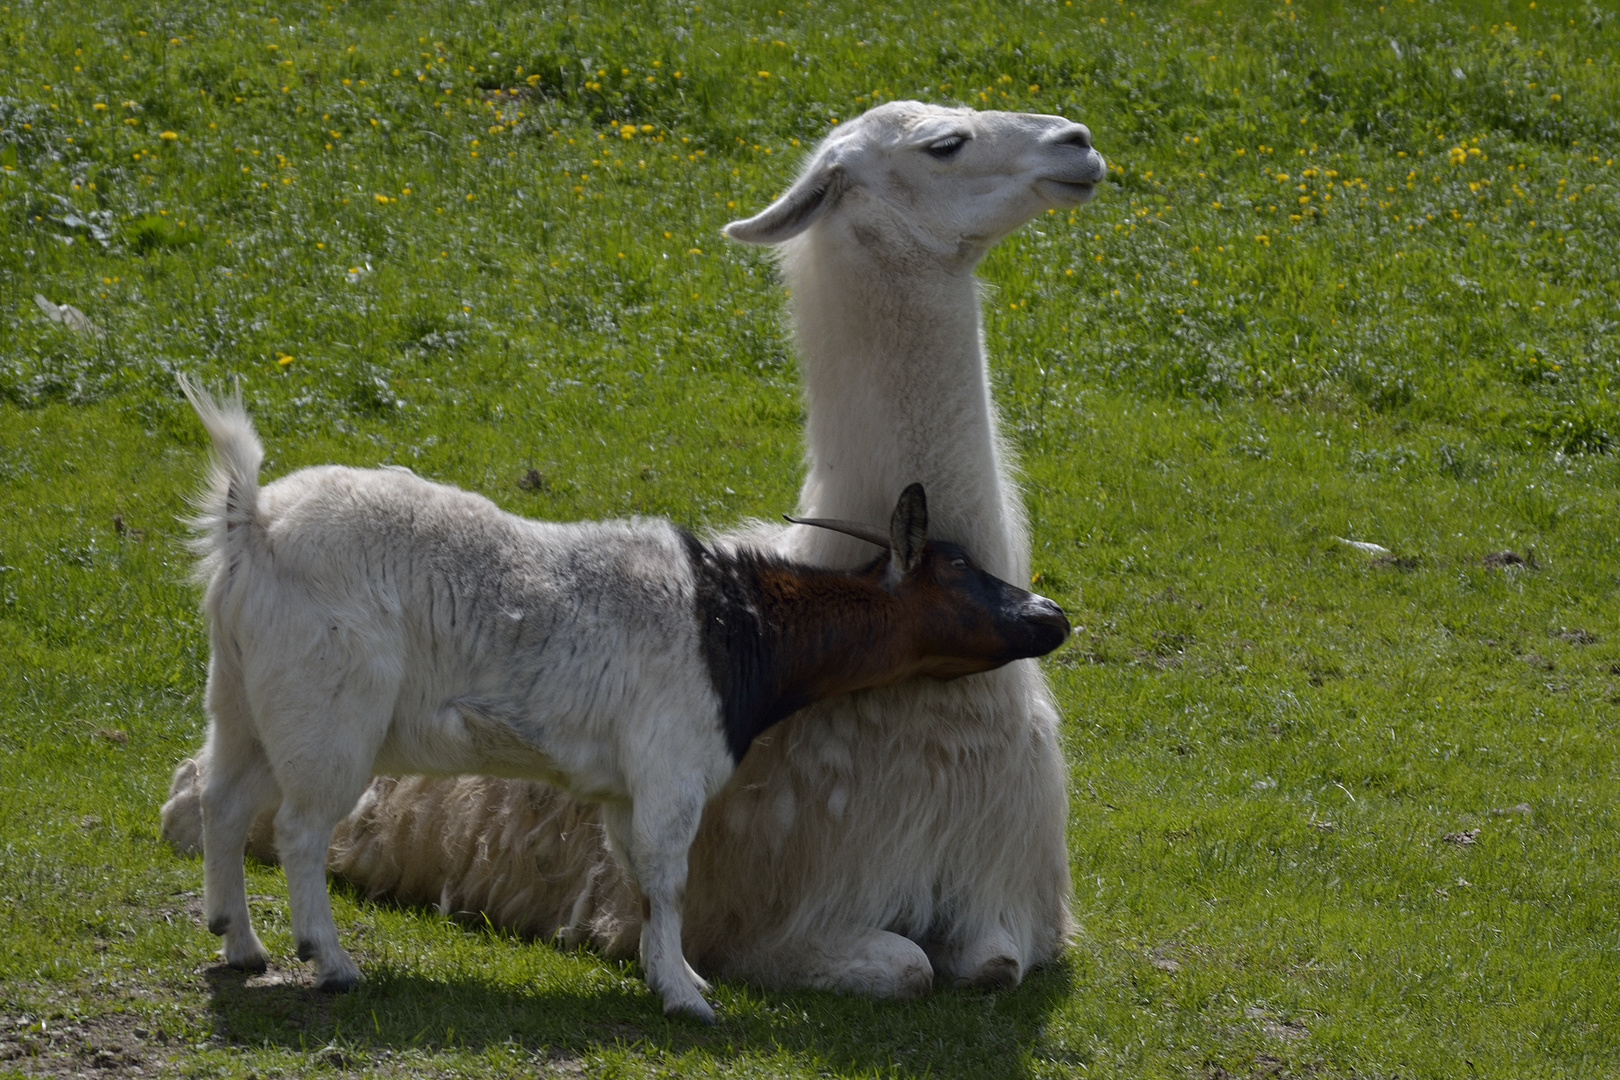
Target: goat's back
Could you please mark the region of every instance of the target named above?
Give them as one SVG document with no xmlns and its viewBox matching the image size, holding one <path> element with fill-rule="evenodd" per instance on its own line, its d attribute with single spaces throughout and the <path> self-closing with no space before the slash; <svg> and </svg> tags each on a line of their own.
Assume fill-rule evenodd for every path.
<svg viewBox="0 0 1620 1080">
<path fill-rule="evenodd" d="M 229 557 L 213 560 L 208 605 L 217 651 L 228 641 L 247 685 L 314 701 L 352 695 L 356 683 L 376 688 L 362 705 L 386 731 L 375 761 L 378 772 L 483 773 L 551 779 L 586 797 L 621 798 L 647 747 L 658 746 L 666 761 L 709 771 L 709 759 L 724 756 L 715 692 L 699 651 L 692 569 L 684 534 L 656 519 L 558 524 L 510 515 L 482 496 L 423 480 L 407 470 L 325 466 L 302 470 L 261 488 L 248 537 L 224 536 Z"/>
</svg>

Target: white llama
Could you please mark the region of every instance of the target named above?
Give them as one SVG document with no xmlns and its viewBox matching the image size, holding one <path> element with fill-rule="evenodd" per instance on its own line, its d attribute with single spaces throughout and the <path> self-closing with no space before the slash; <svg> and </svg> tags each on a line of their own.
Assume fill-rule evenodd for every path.
<svg viewBox="0 0 1620 1080">
<path fill-rule="evenodd" d="M 1055 709 L 1034 661 L 944 684 L 924 680 L 837 698 L 805 710 L 758 740 L 706 814 L 691 853 L 684 933 L 686 955 L 699 969 L 764 985 L 818 987 L 885 998 L 927 993 L 937 975 L 956 985 L 1015 986 L 1029 968 L 1054 956 L 1070 930 L 1065 778 Z M 1028 536 L 990 394 L 974 268 L 993 245 L 1041 211 L 1085 203 L 1107 172 L 1086 128 L 1062 118 L 893 102 L 837 128 L 812 154 L 799 180 L 764 212 L 725 229 L 735 241 L 778 246 L 805 383 L 809 472 L 799 502 L 800 515 L 881 523 L 904 486 L 919 479 L 929 491 L 932 534 L 966 546 L 989 572 L 1012 582 L 1029 580 Z M 488 914 L 514 929 L 594 944 L 621 956 L 635 948 L 639 905 L 607 854 L 596 815 L 542 784 L 473 778 L 451 780 L 378 780 L 333 845 L 332 868 L 373 891 Z M 869 556 L 859 541 L 815 529 L 758 527 L 734 539 L 828 566 L 852 567 Z M 165 810 L 165 833 L 182 846 L 196 834 L 196 776 L 208 765 L 185 762 Z"/>
</svg>

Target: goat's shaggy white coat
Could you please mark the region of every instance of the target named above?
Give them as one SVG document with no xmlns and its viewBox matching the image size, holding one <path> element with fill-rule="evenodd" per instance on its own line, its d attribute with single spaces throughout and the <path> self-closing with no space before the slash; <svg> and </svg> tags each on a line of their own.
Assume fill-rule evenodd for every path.
<svg viewBox="0 0 1620 1080">
<path fill-rule="evenodd" d="M 326 858 L 334 826 L 352 811 L 373 773 L 492 774 L 545 780 L 601 805 L 611 841 L 649 901 L 640 947 L 647 981 L 671 1010 L 714 1019 L 681 952 L 681 909 L 688 849 L 704 807 L 734 771 L 717 691 L 701 643 L 698 593 L 688 539 L 663 521 L 555 524 L 514 517 L 480 496 L 423 480 L 404 469 L 304 468 L 260 490 L 256 477 L 263 451 L 239 404 L 224 407 L 185 387 L 217 449 L 215 475 L 198 521 L 210 635 L 208 778 L 203 792 L 204 916 L 233 966 L 263 969 L 268 957 L 252 928 L 244 890 L 242 852 L 247 831 L 260 811 L 276 803 L 275 838 L 288 882 L 293 929 L 300 957 L 316 961 L 322 988 L 348 989 L 360 973 L 339 944 L 326 889 Z"/>
<path fill-rule="evenodd" d="M 823 702 L 760 737 L 704 818 L 691 854 L 684 932 L 686 953 L 702 969 L 767 985 L 804 985 L 891 998 L 925 993 L 937 974 L 956 984 L 1015 986 L 1030 967 L 1052 957 L 1070 931 L 1065 782 L 1055 711 L 1037 665 L 1024 662 L 943 685 L 925 680 Z M 989 113 L 896 101 L 837 128 L 812 154 L 798 183 L 760 215 L 727 227 L 734 240 L 779 245 L 808 407 L 808 474 L 799 503 L 801 515 L 879 521 L 903 486 L 920 477 L 931 495 L 932 532 L 973 550 L 988 571 L 1009 581 L 1028 580 L 1026 524 L 991 401 L 974 268 L 992 245 L 1042 210 L 1083 203 L 1106 173 L 1085 129 L 1060 117 Z M 504 923 L 624 951 L 632 917 L 590 810 L 560 814 L 573 828 L 555 828 L 561 796 L 536 785 L 464 778 L 376 788 L 337 837 L 332 868 L 377 892 L 499 915 L 520 895 L 534 898 L 530 911 L 568 916 Z M 852 566 L 865 554 L 856 541 L 806 528 L 759 528 L 738 538 L 821 564 Z M 183 762 L 165 816 L 165 834 L 183 840 L 196 795 Z"/>
</svg>

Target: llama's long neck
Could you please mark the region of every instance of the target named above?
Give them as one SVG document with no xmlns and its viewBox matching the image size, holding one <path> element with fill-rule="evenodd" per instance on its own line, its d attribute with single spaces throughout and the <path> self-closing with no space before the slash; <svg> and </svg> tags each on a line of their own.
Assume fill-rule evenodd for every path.
<svg viewBox="0 0 1620 1080">
<path fill-rule="evenodd" d="M 808 474 L 799 500 L 799 514 L 884 524 L 904 486 L 921 480 L 928 494 L 930 536 L 962 544 L 994 575 L 1016 582 L 1028 578 L 1028 553 L 1021 505 L 1005 470 L 983 345 L 978 286 L 969 266 L 948 274 L 933 264 L 900 266 L 876 258 L 848 237 L 813 227 L 784 248 L 783 264 L 807 401 Z M 829 565 L 853 566 L 870 555 L 861 542 L 813 528 L 797 531 L 790 544 L 796 557 Z"/>
</svg>

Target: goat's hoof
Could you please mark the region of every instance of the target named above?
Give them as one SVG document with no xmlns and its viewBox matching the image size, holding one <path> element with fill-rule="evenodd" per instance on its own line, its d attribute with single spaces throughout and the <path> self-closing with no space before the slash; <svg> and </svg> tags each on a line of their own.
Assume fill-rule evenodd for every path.
<svg viewBox="0 0 1620 1080">
<path fill-rule="evenodd" d="M 262 955 L 250 955 L 236 959 L 226 958 L 227 965 L 233 969 L 242 971 L 249 974 L 262 974 L 268 969 L 268 956 Z"/>
<path fill-rule="evenodd" d="M 228 935 L 223 952 L 223 957 L 228 967 L 253 974 L 264 973 L 268 967 L 268 953 L 255 934 L 248 932 L 245 941 L 234 940 Z"/>
<path fill-rule="evenodd" d="M 716 1022 L 716 1016 L 711 1006 L 703 998 L 699 998 L 694 1001 L 684 1002 L 669 1002 L 665 1004 L 664 1011 L 666 1016 L 682 1016 L 708 1026 L 714 1026 Z"/>
<path fill-rule="evenodd" d="M 316 983 L 316 989 L 321 992 L 334 995 L 348 993 L 356 989 L 361 981 L 360 973 L 356 972 L 339 972 L 320 977 Z"/>
</svg>

